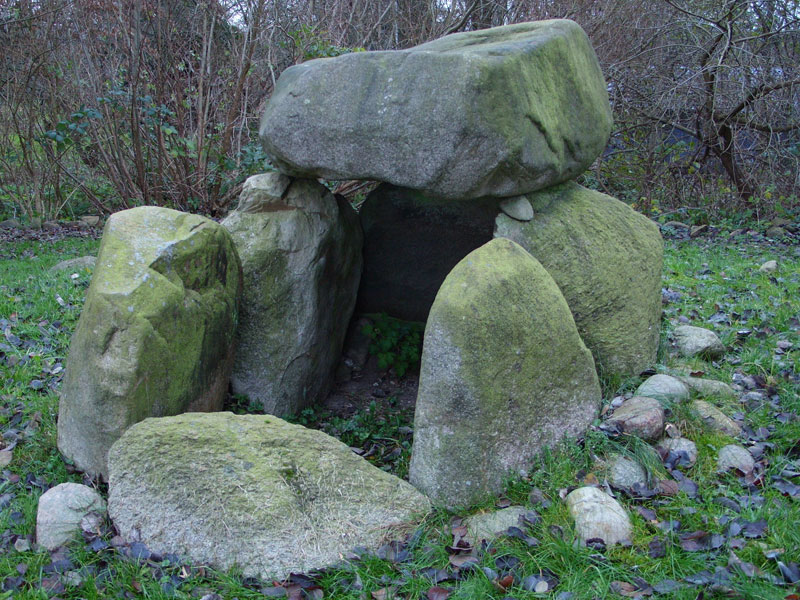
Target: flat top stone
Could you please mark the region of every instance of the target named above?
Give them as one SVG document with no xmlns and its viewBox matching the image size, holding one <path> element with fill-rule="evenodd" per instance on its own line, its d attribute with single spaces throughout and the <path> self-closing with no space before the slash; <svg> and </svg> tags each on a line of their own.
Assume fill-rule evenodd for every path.
<svg viewBox="0 0 800 600">
<path fill-rule="evenodd" d="M 335 179 L 372 179 L 422 191 L 434 196 L 451 199 L 469 199 L 487 196 L 511 197 L 567 180 L 583 172 L 604 148 L 612 124 L 606 86 L 595 54 L 583 30 L 571 20 L 550 20 L 455 34 L 407 50 L 353 53 L 309 61 L 283 71 L 266 108 L 259 132 L 263 144 L 275 165 L 289 175 Z"/>
</svg>

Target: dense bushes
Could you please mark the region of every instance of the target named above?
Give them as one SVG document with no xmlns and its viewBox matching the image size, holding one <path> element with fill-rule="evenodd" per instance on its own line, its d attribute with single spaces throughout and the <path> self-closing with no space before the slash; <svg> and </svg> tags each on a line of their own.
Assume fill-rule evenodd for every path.
<svg viewBox="0 0 800 600">
<path fill-rule="evenodd" d="M 109 212 L 134 205 L 155 204 L 214 215 L 225 213 L 245 176 L 269 168 L 256 137 L 259 116 L 280 71 L 297 62 L 363 48 L 372 50 L 407 47 L 450 32 L 542 18 L 569 17 L 579 22 L 589 34 L 606 75 L 617 124 L 607 150 L 585 177 L 585 182 L 655 214 L 683 208 L 693 215 L 728 214 L 758 216 L 796 212 L 800 148 L 800 38 L 797 0 L 753 1 L 661 0 L 656 8 L 647 0 L 524 0 L 518 1 L 476 0 L 398 0 L 384 4 L 365 0 L 340 1 L 222 0 L 199 3 L 182 0 L 39 0 L 18 0 L 0 4 L 0 216 L 52 217 L 87 212 Z"/>
</svg>

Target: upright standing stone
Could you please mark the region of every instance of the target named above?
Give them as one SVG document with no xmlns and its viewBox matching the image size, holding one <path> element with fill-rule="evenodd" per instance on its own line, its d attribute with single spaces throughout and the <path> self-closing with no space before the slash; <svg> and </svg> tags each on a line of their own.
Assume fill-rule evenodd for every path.
<svg viewBox="0 0 800 600">
<path fill-rule="evenodd" d="M 293 180 L 276 172 L 253 176 L 245 182 L 239 205 L 222 223 L 232 236 L 242 262 L 245 283 L 237 342 L 237 355 L 232 378 L 233 391 L 261 404 L 267 413 L 289 415 L 323 398 L 329 389 L 355 302 L 361 270 L 361 231 L 355 211 L 344 200 L 334 197 L 322 184 L 309 180 Z"/>
<path fill-rule="evenodd" d="M 269 101 L 260 128 L 261 139 L 274 164 L 289 175 L 335 179 L 372 179 L 426 192 L 433 196 L 459 200 L 490 196 L 514 196 L 565 181 L 583 172 L 604 149 L 612 122 L 606 86 L 595 54 L 583 29 L 571 20 L 550 20 L 455 34 L 403 51 L 363 52 L 305 62 L 283 72 Z"/>
<path fill-rule="evenodd" d="M 539 260 L 560 288 L 571 310 L 580 334 L 601 369 L 616 374 L 638 374 L 655 362 L 659 340 L 661 309 L 662 240 L 658 227 L 651 221 L 616 199 L 571 182 L 528 195 L 535 216 L 530 222 L 521 222 L 502 214 L 497 217 L 495 236 L 513 239 Z"/>
<path fill-rule="evenodd" d="M 164 208 L 141 207 L 115 213 L 107 221 L 90 289 L 71 343 L 61 395 L 58 423 L 58 448 L 81 470 L 106 477 L 106 452 L 129 426 L 147 417 L 173 415 L 188 411 L 219 411 L 226 396 L 232 364 L 239 295 L 241 291 L 241 267 L 228 231 L 209 219 Z"/>
<path fill-rule="evenodd" d="M 499 491 L 508 476 L 525 471 L 538 452 L 566 437 L 581 434 L 597 415 L 601 393 L 591 354 L 581 340 L 562 294 L 542 266 L 521 247 L 508 239 L 495 239 L 474 251 L 458 263 L 444 281 L 430 312 L 425 332 L 409 481 L 439 504 L 451 506 L 467 504 L 488 493 Z"/>
</svg>

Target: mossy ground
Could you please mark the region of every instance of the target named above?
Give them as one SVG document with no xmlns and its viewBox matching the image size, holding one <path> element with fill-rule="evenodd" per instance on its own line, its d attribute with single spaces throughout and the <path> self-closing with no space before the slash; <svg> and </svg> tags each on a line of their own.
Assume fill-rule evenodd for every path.
<svg viewBox="0 0 800 600">
<path fill-rule="evenodd" d="M 676 580 L 683 586 L 658 597 L 694 599 L 700 597 L 785 598 L 798 591 L 781 572 L 800 560 L 800 503 L 779 489 L 779 479 L 798 483 L 800 420 L 800 257 L 794 248 L 758 242 L 719 243 L 698 240 L 666 244 L 664 287 L 675 294 L 666 306 L 658 371 L 695 371 L 729 383 L 738 376 L 752 376 L 764 400 L 719 403 L 730 414 L 742 412 L 755 437 L 744 445 L 763 445 L 765 471 L 759 485 L 743 484 L 735 474 L 716 474 L 716 452 L 731 439 L 707 430 L 684 404 L 674 406 L 669 420 L 698 444 L 698 464 L 683 472 L 699 486 L 695 498 L 684 493 L 635 501 L 620 495 L 621 502 L 630 509 L 634 532 L 631 546 L 598 550 L 577 545 L 560 491 L 591 479 L 596 458 L 615 450 L 643 459 L 648 451 L 637 438 L 612 438 L 592 429 L 580 443 L 567 444 L 545 454 L 526 480 L 510 481 L 504 495 L 455 514 L 435 512 L 397 553 L 366 557 L 316 576 L 313 583 L 298 577 L 286 589 L 290 594 L 334 598 L 427 598 L 435 586 L 449 590 L 449 598 L 614 598 L 621 582 L 633 585 Z M 162 560 L 135 558 L 139 549 L 110 547 L 113 532 L 108 530 L 90 545 L 77 540 L 61 558 L 36 549 L 16 551 L 15 541 L 33 541 L 37 501 L 43 488 L 65 481 L 82 481 L 62 460 L 55 447 L 56 392 L 63 362 L 89 280 L 89 272 L 50 274 L 46 268 L 62 259 L 96 252 L 97 242 L 67 239 L 55 242 L 16 241 L 4 246 L 0 263 L 0 426 L 5 445 L 17 443 L 0 479 L 0 598 L 200 598 L 209 593 L 224 598 L 262 598 L 276 593 L 271 582 L 248 580 L 235 571 L 224 573 Z M 525 533 L 538 538 L 538 546 L 513 537 L 502 537 L 477 559 L 479 568 L 456 568 L 451 564 L 452 519 L 510 501 L 537 510 L 542 520 Z M 408 442 L 408 420 L 395 419 L 381 407 L 370 416 L 322 418 L 330 427 L 350 436 L 349 445 L 389 444 L 383 437 Z M 718 332 L 730 351 L 717 362 L 678 359 L 670 354 L 668 334 L 682 317 Z M 696 531 L 722 534 L 724 543 L 718 548 L 690 552 L 681 547 L 681 536 Z M 375 452 L 369 459 L 388 470 L 404 470 L 409 444 L 398 443 L 399 452 Z M 642 378 L 604 378 L 604 401 L 637 388 Z M 755 537 L 728 536 L 732 520 L 739 518 L 752 523 L 765 518 L 766 530 Z M 525 577 L 551 572 L 559 580 L 555 589 L 542 593 L 524 590 Z M 763 572 L 750 576 L 736 566 L 719 573 L 716 583 L 703 574 L 727 566 L 732 554 Z M 757 271 L 760 263 L 777 258 L 780 269 L 771 275 Z M 666 476 L 662 465 L 655 461 L 646 464 L 657 479 Z M 514 575 L 507 589 L 500 585 L 504 571 Z M 719 499 L 736 502 L 741 512 L 734 512 Z M 666 531 L 669 521 L 681 521 L 678 531 Z M 663 556 L 652 558 L 653 547 L 663 544 Z M 548 502 L 542 504 L 532 491 L 538 488 Z M 306 413 L 305 422 L 317 424 L 316 414 Z M 368 432 L 372 424 L 378 425 L 377 434 Z"/>
</svg>

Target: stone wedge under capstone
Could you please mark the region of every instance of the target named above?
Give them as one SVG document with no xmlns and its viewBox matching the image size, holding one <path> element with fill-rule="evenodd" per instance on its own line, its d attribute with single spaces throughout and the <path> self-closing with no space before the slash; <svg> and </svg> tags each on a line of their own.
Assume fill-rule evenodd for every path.
<svg viewBox="0 0 800 600">
<path fill-rule="evenodd" d="M 403 51 L 365 52 L 314 60 L 287 69 L 281 75 L 263 116 L 260 131 L 262 143 L 275 164 L 286 174 L 331 179 L 372 179 L 423 191 L 434 196 L 460 200 L 490 196 L 509 197 L 539 189 L 577 177 L 602 152 L 611 130 L 612 121 L 606 86 L 595 54 L 582 28 L 569 20 L 550 20 L 455 34 Z"/>
<path fill-rule="evenodd" d="M 270 415 L 234 415 L 230 413 L 188 414 L 159 419 L 148 419 L 129 429 L 109 453 L 109 514 L 121 534 L 128 542 L 141 541 L 153 552 L 172 553 L 222 570 L 238 565 L 246 576 L 282 579 L 296 573 L 327 567 L 339 562 L 358 545 L 375 551 L 387 538 L 399 532 L 401 538 L 430 508 L 429 500 L 403 480 L 381 470 L 354 454 L 346 445 L 324 433 L 288 423 Z"/>
<path fill-rule="evenodd" d="M 658 227 L 651 221 L 622 202 L 599 192 L 571 182 L 526 195 L 533 208 L 534 219 L 523 223 L 504 214 L 497 216 L 494 236 L 512 239 L 520 244 L 540 262 L 557 283 L 569 306 L 583 341 L 592 352 L 598 367 L 608 374 L 636 375 L 655 363 L 659 340 L 661 312 L 661 276 L 663 256 L 663 243 Z"/>
<path fill-rule="evenodd" d="M 601 391 L 591 354 L 581 340 L 568 307 L 555 282 L 537 260 L 512 240 L 497 238 L 470 253 L 456 265 L 444 281 L 431 308 L 425 330 L 409 480 L 436 503 L 452 507 L 466 505 L 502 489 L 507 477 L 529 469 L 538 452 L 566 437 L 582 434 L 598 413 Z"/>
<path fill-rule="evenodd" d="M 362 234 L 356 213 L 346 202 L 336 197 L 315 180 L 297 180 L 274 172 L 251 177 L 245 182 L 238 207 L 221 224 L 230 231 L 242 262 L 244 287 L 237 341 L 236 359 L 231 381 L 233 393 L 246 395 L 252 403 L 260 404 L 265 412 L 281 416 L 290 415 L 323 399 L 329 391 L 334 369 L 339 359 L 348 323 L 354 307 L 362 265 Z"/>
<path fill-rule="evenodd" d="M 234 340 L 242 278 L 239 260 L 228 231 L 209 219 L 164 208 L 140 207 L 113 214 L 107 221 L 92 280 L 76 330 L 72 337 L 60 399 L 58 426 L 58 449 L 81 470 L 106 477 L 106 456 L 109 449 L 128 427 L 147 417 L 173 415 L 189 410 L 200 411 L 219 410 L 226 396 L 233 362 Z"/>
</svg>

